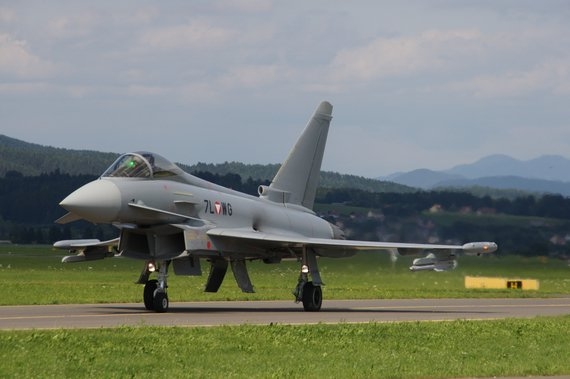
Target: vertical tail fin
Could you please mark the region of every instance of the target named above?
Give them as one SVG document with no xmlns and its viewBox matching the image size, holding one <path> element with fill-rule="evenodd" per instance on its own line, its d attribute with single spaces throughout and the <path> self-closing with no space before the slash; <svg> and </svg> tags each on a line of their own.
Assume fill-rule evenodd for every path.
<svg viewBox="0 0 570 379">
<path fill-rule="evenodd" d="M 269 188 L 264 188 L 269 196 L 272 192 L 283 194 L 281 198 L 283 202 L 301 205 L 306 208 L 312 209 L 314 203 L 329 126 L 332 118 L 332 105 L 325 101 L 318 106 L 306 127 L 272 181 Z M 264 196 L 263 190 L 259 192 Z"/>
</svg>

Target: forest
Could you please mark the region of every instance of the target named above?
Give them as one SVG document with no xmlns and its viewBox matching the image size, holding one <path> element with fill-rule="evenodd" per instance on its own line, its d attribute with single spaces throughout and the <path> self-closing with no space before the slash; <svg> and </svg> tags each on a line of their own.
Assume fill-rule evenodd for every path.
<svg viewBox="0 0 570 379">
<path fill-rule="evenodd" d="M 507 198 L 474 195 L 467 192 L 447 191 L 375 192 L 358 189 L 321 187 L 318 192 L 315 209 L 324 218 L 344 228 L 350 238 L 375 240 L 440 243 L 459 243 L 470 240 L 494 240 L 500 244 L 500 254 L 546 255 L 567 256 L 570 250 L 570 199 L 559 195 L 525 195 L 511 199 Z M 16 171 L 8 171 L 0 181 L 0 240 L 19 244 L 34 243 L 52 243 L 60 239 L 77 238 L 114 238 L 118 231 L 110 225 L 94 225 L 80 221 L 65 225 L 54 224 L 55 220 L 66 213 L 58 204 L 69 193 L 89 181 L 96 179 L 95 175 L 72 175 L 56 170 L 52 173 L 35 176 L 25 176 Z M 205 171 L 193 171 L 194 175 L 236 190 L 255 195 L 259 184 L 268 184 L 268 180 L 244 179 L 238 174 L 222 174 Z"/>
</svg>

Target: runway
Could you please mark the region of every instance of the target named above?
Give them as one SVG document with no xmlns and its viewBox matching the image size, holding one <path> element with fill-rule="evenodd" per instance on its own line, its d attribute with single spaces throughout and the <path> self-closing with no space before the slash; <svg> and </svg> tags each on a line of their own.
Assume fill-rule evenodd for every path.
<svg viewBox="0 0 570 379">
<path fill-rule="evenodd" d="M 570 297 L 563 298 L 531 299 L 418 299 L 396 300 L 334 300 L 324 301 L 321 312 L 304 312 L 301 305 L 288 301 L 259 301 L 189 302 L 171 303 L 168 313 L 156 313 L 145 310 L 143 304 L 100 304 L 21 306 L 0 306 L 0 330 L 17 329 L 92 328 L 127 326 L 207 326 L 252 324 L 265 325 L 273 323 L 286 324 L 391 322 L 412 321 L 437 321 L 463 319 L 493 319 L 544 316 L 570 314 Z"/>
</svg>

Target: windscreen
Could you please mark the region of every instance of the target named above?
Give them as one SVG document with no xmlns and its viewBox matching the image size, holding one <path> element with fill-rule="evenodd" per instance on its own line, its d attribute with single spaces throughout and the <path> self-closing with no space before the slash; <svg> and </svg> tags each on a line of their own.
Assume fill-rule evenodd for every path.
<svg viewBox="0 0 570 379">
<path fill-rule="evenodd" d="M 176 165 L 157 154 L 146 152 L 136 152 L 122 155 L 102 174 L 102 177 L 121 177 L 144 178 L 155 178 L 179 175 L 184 172 Z"/>
</svg>

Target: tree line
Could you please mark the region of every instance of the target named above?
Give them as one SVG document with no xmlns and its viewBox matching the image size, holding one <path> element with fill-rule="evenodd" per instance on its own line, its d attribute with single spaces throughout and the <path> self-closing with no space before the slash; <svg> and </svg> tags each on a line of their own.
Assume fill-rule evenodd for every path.
<svg viewBox="0 0 570 379">
<path fill-rule="evenodd" d="M 536 252 L 561 251 L 567 248 L 553 248 L 551 240 L 554 234 L 564 235 L 570 218 L 570 199 L 559 195 L 523 196 L 512 199 L 477 196 L 466 192 L 446 191 L 418 191 L 413 193 L 375 192 L 346 188 L 322 188 L 318 190 L 316 203 L 332 209 L 349 206 L 371 211 L 375 214 L 381 214 L 383 218 L 363 216 L 357 219 L 352 215 L 325 215 L 329 220 L 343 225 L 351 231 L 350 237 L 358 239 L 376 239 L 425 242 L 430 233 L 442 239 L 458 238 L 465 240 L 496 239 L 507 250 L 532 254 Z M 55 220 L 67 212 L 58 205 L 63 198 L 79 187 L 95 179 L 95 175 L 69 175 L 57 171 L 37 176 L 25 176 L 15 171 L 7 172 L 4 178 L 0 178 L 0 240 L 10 240 L 15 243 L 52 243 L 60 239 L 83 238 L 109 239 L 116 237 L 118 231 L 110 225 L 95 225 L 80 221 L 64 225 L 54 224 Z M 259 184 L 269 184 L 268 180 L 261 181 L 250 178 L 244 179 L 238 174 L 222 174 L 196 170 L 193 174 L 206 180 L 256 196 Z M 495 214 L 541 218 L 546 220 L 538 225 L 536 221 L 521 223 L 510 223 L 502 219 L 483 223 L 475 217 L 464 217 L 450 220 L 450 216 L 431 215 L 428 211 L 435 206 L 444 211 L 445 215 L 456 215 L 483 211 L 487 214 Z M 548 220 L 561 220 L 556 223 Z"/>
<path fill-rule="evenodd" d="M 563 219 L 570 219 L 570 198 L 557 194 L 546 194 L 541 196 L 525 195 L 513 199 L 503 198 L 493 198 L 489 196 L 479 197 L 467 192 L 449 191 L 419 191 L 412 193 L 378 192 L 371 192 L 348 188 L 332 189 L 325 189 L 321 188 L 318 193 L 317 202 L 327 204 L 339 203 L 361 207 L 366 207 L 374 209 L 381 209 L 386 215 L 399 215 L 404 216 L 428 210 L 435 205 L 439 205 L 444 210 L 449 212 L 474 211 L 481 210 L 488 212 L 519 216 L 526 216 Z"/>
</svg>

